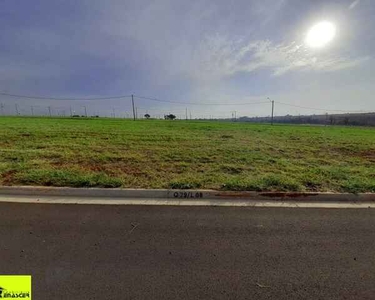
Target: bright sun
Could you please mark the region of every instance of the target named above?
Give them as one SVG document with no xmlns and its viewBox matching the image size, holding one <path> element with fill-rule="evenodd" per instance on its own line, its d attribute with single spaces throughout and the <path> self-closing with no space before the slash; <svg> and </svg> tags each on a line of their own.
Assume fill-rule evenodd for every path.
<svg viewBox="0 0 375 300">
<path fill-rule="evenodd" d="M 314 25 L 309 31 L 306 36 L 305 43 L 309 46 L 314 48 L 318 48 L 322 47 L 326 45 L 331 41 L 333 40 L 336 34 L 336 28 L 334 24 L 330 22 L 324 21 Z"/>
</svg>

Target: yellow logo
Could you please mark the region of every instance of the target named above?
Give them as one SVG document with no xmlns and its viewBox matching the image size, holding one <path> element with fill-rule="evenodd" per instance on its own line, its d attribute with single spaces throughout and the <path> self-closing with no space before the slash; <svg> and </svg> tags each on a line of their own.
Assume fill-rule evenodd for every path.
<svg viewBox="0 0 375 300">
<path fill-rule="evenodd" d="M 31 299 L 31 275 L 0 275 L 0 299 L 9 299 L 13 298 L 26 299 Z"/>
</svg>

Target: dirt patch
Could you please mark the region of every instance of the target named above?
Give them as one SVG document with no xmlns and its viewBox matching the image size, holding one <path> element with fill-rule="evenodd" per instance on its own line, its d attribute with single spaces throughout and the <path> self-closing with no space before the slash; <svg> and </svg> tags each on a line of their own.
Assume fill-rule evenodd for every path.
<svg viewBox="0 0 375 300">
<path fill-rule="evenodd" d="M 334 147 L 332 148 L 331 148 L 330 152 L 338 152 L 336 153 L 348 156 L 352 156 L 356 154 L 357 153 L 355 149 L 350 148 L 346 147 Z"/>
<path fill-rule="evenodd" d="M 375 162 L 375 150 L 365 150 L 367 151 L 362 151 L 358 153 L 358 156 L 367 160 L 372 161 L 370 162 Z"/>
<path fill-rule="evenodd" d="M 15 175 L 17 172 L 14 170 L 10 170 L 5 172 L 1 175 L 2 179 L 2 184 L 5 185 L 12 185 L 14 183 L 14 179 Z"/>
<path fill-rule="evenodd" d="M 105 171 L 105 167 L 104 167 L 101 165 L 90 165 L 85 168 L 95 172 L 100 172 Z"/>
<path fill-rule="evenodd" d="M 350 157 L 355 157 L 360 158 L 373 162 L 375 162 L 375 149 L 363 150 L 360 151 L 353 149 L 345 147 L 341 147 L 343 148 L 335 148 L 333 149 L 334 151 L 340 153 L 338 154 L 344 155 Z"/>
<path fill-rule="evenodd" d="M 115 164 L 93 165 L 87 165 L 82 168 L 87 169 L 88 169 L 95 172 L 105 172 L 106 174 L 114 176 L 119 174 L 123 174 L 135 176 L 148 176 L 147 171 L 148 170 L 141 170 L 139 167 L 122 163 L 117 163 L 119 164 Z"/>
</svg>

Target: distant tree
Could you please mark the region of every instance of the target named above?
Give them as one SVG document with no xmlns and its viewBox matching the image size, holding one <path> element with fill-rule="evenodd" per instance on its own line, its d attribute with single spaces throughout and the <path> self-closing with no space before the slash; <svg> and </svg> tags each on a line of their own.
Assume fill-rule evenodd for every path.
<svg viewBox="0 0 375 300">
<path fill-rule="evenodd" d="M 149 114 L 145 114 L 144 116 L 147 120 L 148 119 L 151 117 Z"/>
<path fill-rule="evenodd" d="M 340 114 L 329 115 L 331 114 L 314 115 L 296 116 L 290 115 L 275 117 L 274 122 L 282 123 L 299 124 L 305 123 L 307 122 L 313 124 L 345 125 L 360 126 L 375 126 L 375 112 L 372 113 Z M 269 117 L 241 117 L 239 120 L 242 122 L 253 122 L 264 123 L 269 121 Z M 229 118 L 225 118 L 221 120 L 228 122 L 233 120 Z M 167 119 L 166 115 L 164 119 Z"/>
<path fill-rule="evenodd" d="M 163 117 L 167 120 L 172 120 L 176 119 L 176 116 L 172 114 L 168 114 L 170 115 L 166 115 Z"/>
</svg>

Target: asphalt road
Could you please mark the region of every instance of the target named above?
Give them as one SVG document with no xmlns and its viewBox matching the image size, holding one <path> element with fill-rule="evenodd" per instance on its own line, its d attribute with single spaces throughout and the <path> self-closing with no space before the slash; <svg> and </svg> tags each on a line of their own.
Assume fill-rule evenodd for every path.
<svg viewBox="0 0 375 300">
<path fill-rule="evenodd" d="M 0 274 L 33 274 L 33 299 L 296 299 L 375 299 L 375 209 L 306 209 L 195 207 L 59 205 L 0 203 Z"/>
</svg>

